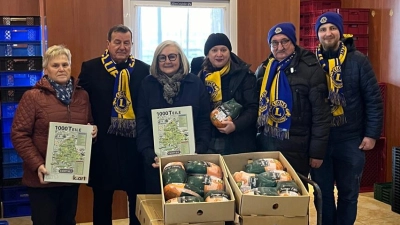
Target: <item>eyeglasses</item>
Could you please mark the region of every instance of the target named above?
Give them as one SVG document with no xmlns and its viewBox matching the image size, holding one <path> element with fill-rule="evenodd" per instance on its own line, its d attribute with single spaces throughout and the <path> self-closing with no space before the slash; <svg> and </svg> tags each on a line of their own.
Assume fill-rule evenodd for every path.
<svg viewBox="0 0 400 225">
<path fill-rule="evenodd" d="M 167 56 L 170 61 L 175 61 L 177 59 L 178 55 L 179 54 L 169 54 L 168 56 L 164 55 L 159 55 L 158 57 L 158 61 L 161 62 L 165 62 L 167 58 Z"/>
<path fill-rule="evenodd" d="M 270 45 L 275 49 L 278 48 L 279 44 L 279 42 L 282 46 L 283 47 L 287 47 L 287 46 L 290 42 L 290 40 L 288 39 L 283 39 L 280 41 L 272 41 Z"/>
</svg>

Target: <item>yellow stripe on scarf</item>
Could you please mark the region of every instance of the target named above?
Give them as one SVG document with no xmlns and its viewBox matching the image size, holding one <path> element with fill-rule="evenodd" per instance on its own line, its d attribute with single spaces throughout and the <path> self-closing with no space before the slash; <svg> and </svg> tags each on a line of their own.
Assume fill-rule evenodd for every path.
<svg viewBox="0 0 400 225">
<path fill-rule="evenodd" d="M 262 96 L 267 96 L 267 92 L 266 87 L 268 79 L 270 69 L 271 69 L 272 62 L 276 59 L 272 58 L 270 58 L 267 64 L 264 74 L 262 82 L 262 84 L 259 99 L 261 99 L 264 97 Z M 259 108 L 258 115 L 259 116 L 261 115 L 264 110 L 265 109 Z"/>
<path fill-rule="evenodd" d="M 330 59 L 328 60 L 328 64 L 329 72 L 326 74 L 328 87 L 329 92 L 332 92 L 339 93 L 339 89 L 343 88 L 343 79 L 342 75 L 341 66 L 343 63 L 345 59 L 347 54 L 347 50 L 346 46 L 342 46 L 344 47 L 340 50 L 339 58 Z M 343 115 L 344 113 L 343 106 L 341 105 L 334 105 L 331 110 L 334 117 Z"/>
<path fill-rule="evenodd" d="M 127 119 L 135 119 L 135 114 L 133 109 L 131 95 L 129 85 L 129 74 L 127 70 L 123 69 L 121 72 L 118 87 L 118 91 L 117 95 L 118 97 L 120 91 L 125 93 L 125 98 L 115 98 L 116 103 L 117 104 L 113 106 L 118 113 L 118 118 Z M 121 109 L 125 109 L 122 112 Z"/>
<path fill-rule="evenodd" d="M 229 73 L 230 69 L 230 63 L 228 62 L 221 70 L 211 73 L 207 74 L 205 78 L 205 82 L 207 86 L 212 88 L 213 92 L 211 94 L 211 98 L 214 104 L 215 103 L 222 102 L 222 94 L 221 81 L 221 77 Z"/>
</svg>

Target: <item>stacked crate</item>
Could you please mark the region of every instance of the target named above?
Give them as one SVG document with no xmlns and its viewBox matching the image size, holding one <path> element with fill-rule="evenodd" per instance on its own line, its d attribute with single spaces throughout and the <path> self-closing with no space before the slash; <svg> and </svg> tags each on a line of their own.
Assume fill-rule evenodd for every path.
<svg viewBox="0 0 400 225">
<path fill-rule="evenodd" d="M 7 186 L 7 184 L 14 184 L 19 182 L 11 181 L 22 178 L 22 160 L 18 155 L 14 149 L 10 137 L 11 127 L 15 111 L 22 96 L 25 91 L 30 89 L 42 76 L 42 41 L 41 34 L 40 17 L 0 17 L 0 90 L 1 108 L 2 154 L 2 185 L 1 194 L 3 205 L 3 217 L 13 217 L 30 215 L 30 209 L 26 187 L 20 186 Z"/>
<path fill-rule="evenodd" d="M 328 1 L 311 0 L 309 1 L 301 1 L 300 14 L 300 46 L 315 53 L 315 47 L 319 44 L 315 30 L 316 21 L 321 14 L 329 11 L 336 12 L 342 15 L 344 27 L 344 34 L 352 34 L 356 48 L 367 56 L 368 54 L 368 35 L 369 9 L 360 9 L 340 8 L 341 2 L 336 0 Z"/>
</svg>

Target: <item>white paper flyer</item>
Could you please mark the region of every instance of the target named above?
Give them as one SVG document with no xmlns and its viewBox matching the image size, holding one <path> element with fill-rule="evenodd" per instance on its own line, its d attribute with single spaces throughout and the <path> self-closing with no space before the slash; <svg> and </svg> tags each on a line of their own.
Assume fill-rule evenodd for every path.
<svg viewBox="0 0 400 225">
<path fill-rule="evenodd" d="M 89 172 L 92 141 L 92 137 L 91 133 L 94 127 L 90 125 L 73 124 L 65 123 L 50 122 L 49 127 L 49 132 L 45 167 L 50 174 L 44 176 L 44 180 L 48 182 L 79 183 L 88 183 Z"/>
<path fill-rule="evenodd" d="M 158 109 L 153 109 L 152 112 L 153 137 L 154 141 L 154 146 L 155 152 L 159 157 L 172 155 L 195 154 L 195 143 L 194 130 L 192 110 L 192 106 L 185 106 L 183 107 L 178 107 Z"/>
</svg>

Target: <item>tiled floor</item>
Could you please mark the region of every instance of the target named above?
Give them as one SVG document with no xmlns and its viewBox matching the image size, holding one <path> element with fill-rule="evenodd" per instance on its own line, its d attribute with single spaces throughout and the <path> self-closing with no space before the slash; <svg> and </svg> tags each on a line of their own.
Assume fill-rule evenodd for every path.
<svg viewBox="0 0 400 225">
<path fill-rule="evenodd" d="M 391 225 L 400 224 L 400 214 L 395 213 L 391 211 L 391 206 L 376 200 L 373 197 L 373 193 L 364 193 L 360 194 L 358 208 L 358 216 L 355 225 Z M 7 219 L 10 225 L 31 225 L 30 217 L 22 217 L 18 218 L 13 218 Z M 316 212 L 314 206 L 310 200 L 310 225 L 316 225 Z M 120 220 L 115 220 L 112 225 L 129 225 L 128 219 L 122 219 Z M 92 223 L 80 223 L 79 225 L 92 225 Z"/>
</svg>

